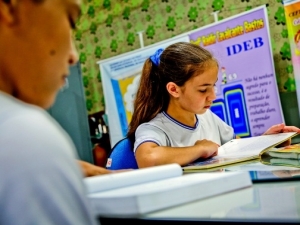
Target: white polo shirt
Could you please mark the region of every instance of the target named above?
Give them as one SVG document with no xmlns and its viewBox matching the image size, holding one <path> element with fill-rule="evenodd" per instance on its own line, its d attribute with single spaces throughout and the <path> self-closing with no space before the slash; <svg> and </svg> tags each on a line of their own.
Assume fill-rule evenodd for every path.
<svg viewBox="0 0 300 225">
<path fill-rule="evenodd" d="M 234 130 L 216 115 L 209 110 L 207 110 L 204 114 L 196 115 L 197 122 L 194 127 L 187 126 L 181 123 L 170 116 L 165 112 L 160 113 L 154 118 L 150 121 L 146 123 L 141 124 L 136 130 L 135 134 L 134 153 L 139 145 L 145 142 L 153 142 L 160 146 L 179 147 L 184 147 L 193 146 L 197 140 L 201 140 L 206 139 L 214 142 L 221 145 L 235 138 Z"/>
</svg>

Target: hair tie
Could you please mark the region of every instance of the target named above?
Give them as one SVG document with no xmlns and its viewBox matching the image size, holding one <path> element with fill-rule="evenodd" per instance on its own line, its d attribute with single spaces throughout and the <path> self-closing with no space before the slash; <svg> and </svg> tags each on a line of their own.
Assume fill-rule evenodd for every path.
<svg viewBox="0 0 300 225">
<path fill-rule="evenodd" d="M 157 66 L 159 65 L 160 61 L 160 57 L 163 51 L 163 49 L 161 48 L 157 50 L 154 54 L 155 55 L 150 56 L 150 60 Z"/>
</svg>

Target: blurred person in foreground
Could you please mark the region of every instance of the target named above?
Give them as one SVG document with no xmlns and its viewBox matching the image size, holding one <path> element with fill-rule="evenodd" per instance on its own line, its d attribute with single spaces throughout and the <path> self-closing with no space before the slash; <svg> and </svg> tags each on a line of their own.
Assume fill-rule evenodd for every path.
<svg viewBox="0 0 300 225">
<path fill-rule="evenodd" d="M 10 225 L 33 224 L 53 224 L 57 225 L 96 224 L 86 197 L 83 177 L 93 175 L 110 173 L 110 171 L 79 160 L 73 143 L 68 135 L 61 127 L 46 111 L 54 102 L 58 91 L 65 85 L 65 81 L 69 74 L 69 66 L 77 62 L 77 54 L 74 48 L 71 37 L 75 22 L 80 13 L 80 0 L 0 0 L 0 163 L 1 167 L 0 174 L 0 224 Z"/>
</svg>

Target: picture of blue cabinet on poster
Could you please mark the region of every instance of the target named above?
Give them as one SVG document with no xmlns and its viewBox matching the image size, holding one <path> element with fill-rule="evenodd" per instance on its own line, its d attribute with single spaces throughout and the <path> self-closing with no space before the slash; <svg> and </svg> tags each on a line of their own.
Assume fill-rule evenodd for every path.
<svg viewBox="0 0 300 225">
<path fill-rule="evenodd" d="M 211 108 L 212 111 L 228 124 L 233 127 L 236 135 L 240 137 L 251 137 L 251 132 L 249 124 L 248 117 L 247 108 L 245 99 L 243 86 L 240 84 L 235 84 L 228 86 L 224 85 L 223 92 L 224 99 L 216 99 L 213 104 Z"/>
</svg>

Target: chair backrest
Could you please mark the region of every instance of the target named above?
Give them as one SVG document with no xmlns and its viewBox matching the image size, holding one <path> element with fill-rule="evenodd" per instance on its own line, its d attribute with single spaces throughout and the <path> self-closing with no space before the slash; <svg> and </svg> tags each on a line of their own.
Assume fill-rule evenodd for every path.
<svg viewBox="0 0 300 225">
<path fill-rule="evenodd" d="M 133 150 L 133 145 L 129 138 L 125 138 L 116 143 L 112 150 L 110 155 L 107 160 L 106 167 L 106 168 L 111 170 L 128 169 L 138 169 L 138 167 Z"/>
</svg>

